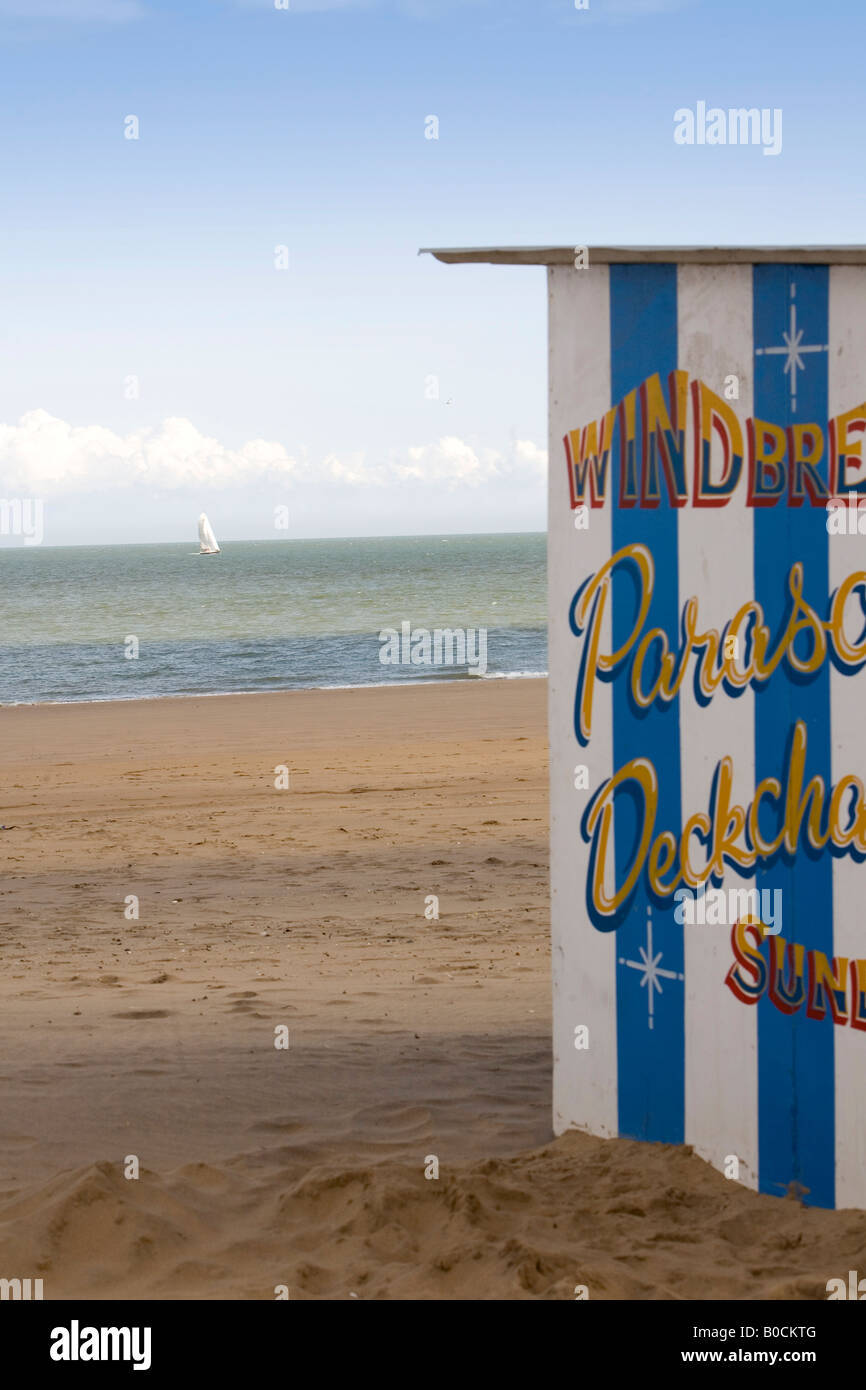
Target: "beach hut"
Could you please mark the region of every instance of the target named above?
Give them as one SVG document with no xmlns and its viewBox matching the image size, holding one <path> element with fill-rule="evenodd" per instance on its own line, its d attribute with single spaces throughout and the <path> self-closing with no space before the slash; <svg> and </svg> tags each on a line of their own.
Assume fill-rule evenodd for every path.
<svg viewBox="0 0 866 1390">
<path fill-rule="evenodd" d="M 432 251 L 442 262 L 547 266 L 549 303 L 549 693 L 555 1129 L 689 1145 L 729 1177 L 775 1196 L 793 1192 L 823 1207 L 866 1206 L 866 736 L 866 248 L 629 248 L 547 247 Z"/>
</svg>

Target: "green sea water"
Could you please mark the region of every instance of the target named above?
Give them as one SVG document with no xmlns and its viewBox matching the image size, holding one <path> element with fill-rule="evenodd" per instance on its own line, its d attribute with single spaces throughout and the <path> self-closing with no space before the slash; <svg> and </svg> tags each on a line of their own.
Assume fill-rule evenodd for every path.
<svg viewBox="0 0 866 1390">
<path fill-rule="evenodd" d="M 381 664 L 379 633 L 385 628 L 484 629 L 487 634 L 487 677 L 538 675 L 546 671 L 546 569 L 543 533 L 498 535 L 227 542 L 218 556 L 201 557 L 193 544 L 0 548 L 0 703 L 131 698 L 252 690 L 369 684 L 400 680 L 468 678 L 467 669 Z"/>
</svg>

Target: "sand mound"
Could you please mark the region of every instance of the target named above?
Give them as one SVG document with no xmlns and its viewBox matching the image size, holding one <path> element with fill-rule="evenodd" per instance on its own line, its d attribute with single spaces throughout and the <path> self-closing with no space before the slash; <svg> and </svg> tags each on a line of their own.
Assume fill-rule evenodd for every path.
<svg viewBox="0 0 866 1390">
<path fill-rule="evenodd" d="M 43 1278 L 46 1298 L 273 1298 L 276 1285 L 287 1284 L 292 1298 L 572 1299 L 577 1285 L 587 1285 L 590 1298 L 822 1299 L 829 1279 L 866 1266 L 866 1214 L 807 1209 L 795 1201 L 759 1196 L 725 1179 L 686 1149 L 570 1134 L 538 1150 L 516 1156 L 441 1167 L 439 1179 L 425 1179 L 423 1166 L 387 1161 L 350 1168 L 322 1165 L 305 1170 L 290 1151 L 236 1159 L 224 1165 L 190 1164 L 162 1175 L 144 1170 L 138 1180 L 125 1180 L 120 1165 L 103 1163 L 63 1175 L 5 1200 L 0 1208 L 0 1242 L 4 1267 Z"/>
</svg>

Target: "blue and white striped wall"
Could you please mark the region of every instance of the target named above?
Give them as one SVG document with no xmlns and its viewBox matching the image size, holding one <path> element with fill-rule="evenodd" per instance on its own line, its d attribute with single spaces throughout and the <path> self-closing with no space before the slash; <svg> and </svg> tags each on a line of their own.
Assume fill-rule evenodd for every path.
<svg viewBox="0 0 866 1390">
<path fill-rule="evenodd" d="M 577 1126 L 597 1134 L 687 1144 L 721 1170 L 735 1154 L 742 1183 L 781 1196 L 795 1182 L 811 1204 L 829 1207 L 866 1206 L 866 1032 L 776 1008 L 766 995 L 750 1007 L 724 985 L 733 961 L 730 926 L 676 925 L 672 903 L 649 902 L 642 875 L 625 920 L 614 930 L 600 930 L 590 919 L 585 898 L 591 848 L 580 828 L 588 797 L 633 756 L 651 757 L 659 772 L 658 828 L 680 829 L 686 816 L 707 808 L 714 768 L 725 755 L 734 761 L 734 800 L 747 807 L 761 778 L 783 775 L 787 742 L 795 718 L 808 722 L 807 777 L 821 775 L 827 787 L 849 772 L 866 781 L 866 675 L 844 675 L 828 660 L 812 679 L 798 682 L 784 666 L 763 687 L 698 703 L 690 676 L 671 705 L 635 715 L 623 676 L 596 685 L 591 739 L 582 747 L 575 734 L 574 703 L 583 639 L 568 624 L 574 593 L 619 547 L 640 540 L 654 555 L 656 581 L 650 618 L 678 648 L 682 605 L 697 595 L 702 627 L 722 630 L 742 603 L 758 598 L 774 633 L 782 617 L 786 573 L 795 560 L 804 561 L 807 599 L 825 616 L 828 597 L 854 569 L 866 569 L 866 536 L 830 537 L 821 507 L 748 507 L 744 480 L 723 508 L 671 507 L 664 488 L 657 509 L 617 506 L 618 458 L 609 461 L 610 495 L 584 531 L 574 529 L 563 437 L 602 415 L 647 377 L 682 368 L 721 395 L 725 378 L 738 377 L 739 399 L 730 403 L 743 424 L 752 415 L 783 425 L 828 419 L 866 400 L 866 267 L 816 264 L 678 264 L 673 262 L 549 267 L 550 420 L 549 578 L 552 912 L 554 971 L 555 1131 Z M 833 957 L 866 958 L 866 866 L 852 857 L 801 851 L 742 880 L 728 867 L 723 886 L 782 888 L 785 939 Z M 602 640 L 609 651 L 628 632 L 634 611 L 617 592 Z M 616 806 L 616 867 L 627 859 L 633 831 L 627 806 Z M 785 369 L 791 355 L 777 351 L 793 325 L 803 352 L 795 373 Z M 574 768 L 588 767 L 590 792 L 575 789 Z M 577 1026 L 588 1028 L 589 1047 L 575 1048 Z M 647 960 L 654 962 L 657 985 L 647 978 Z"/>
</svg>

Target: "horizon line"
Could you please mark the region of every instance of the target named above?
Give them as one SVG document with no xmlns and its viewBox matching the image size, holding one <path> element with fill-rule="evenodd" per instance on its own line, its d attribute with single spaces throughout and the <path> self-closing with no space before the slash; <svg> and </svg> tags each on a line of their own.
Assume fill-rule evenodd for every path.
<svg viewBox="0 0 866 1390">
<path fill-rule="evenodd" d="M 445 539 L 513 535 L 547 535 L 546 529 L 538 530 L 501 530 L 485 532 L 471 531 L 462 532 L 394 533 L 374 535 L 348 535 L 300 536 L 280 538 L 268 537 L 234 537 L 220 543 L 220 554 L 226 545 L 255 543 L 260 544 L 284 544 L 290 540 L 298 543 L 337 540 L 386 540 L 397 539 L 416 540 Z M 56 543 L 52 544 L 41 542 L 37 545 L 26 545 L 23 540 L 18 544 L 0 544 L 0 554 L 25 551 L 35 552 L 51 549 L 100 548 L 126 548 L 171 545 L 195 545 L 195 539 L 183 539 L 175 540 L 108 542 L 100 541 Z"/>
</svg>

